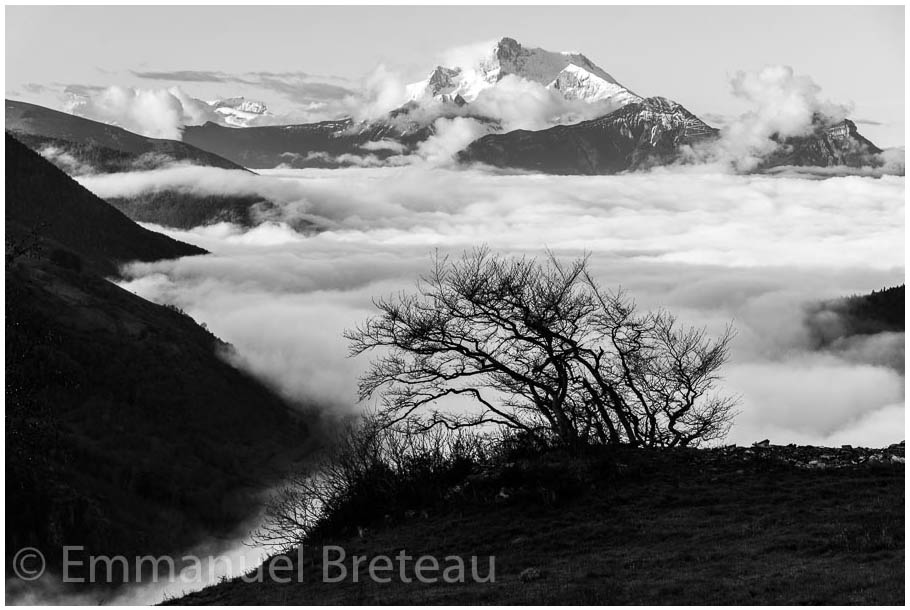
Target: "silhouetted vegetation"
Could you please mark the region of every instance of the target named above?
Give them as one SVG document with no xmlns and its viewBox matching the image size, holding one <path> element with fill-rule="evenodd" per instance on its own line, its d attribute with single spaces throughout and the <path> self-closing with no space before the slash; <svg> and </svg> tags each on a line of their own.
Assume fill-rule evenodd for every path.
<svg viewBox="0 0 910 610">
<path fill-rule="evenodd" d="M 454 432 L 441 430 L 419 433 L 395 431 L 380 425 L 375 419 L 369 418 L 349 424 L 340 431 L 328 450 L 304 472 L 289 479 L 283 488 L 272 497 L 267 507 L 264 523 L 253 538 L 262 544 L 288 549 L 300 544 L 312 545 L 338 535 L 352 534 L 359 527 L 372 527 L 394 516 L 399 517 L 410 507 L 431 505 L 440 500 L 446 491 L 469 474 L 479 464 L 488 462 L 489 452 L 500 446 L 493 439 L 461 431 Z"/>
<path fill-rule="evenodd" d="M 683 446 L 723 438 L 732 420 L 735 401 L 712 391 L 727 357 L 732 328 L 715 339 L 703 329 L 682 327 L 669 312 L 638 313 L 628 296 L 603 290 L 588 271 L 586 257 L 564 264 L 551 255 L 544 261 L 498 256 L 483 247 L 456 260 L 438 257 L 432 272 L 418 282 L 417 292 L 375 301 L 380 314 L 348 333 L 352 356 L 376 349 L 380 354 L 360 380 L 360 399 L 381 395 L 380 420 L 388 427 L 403 423 L 418 430 L 494 426 L 521 432 L 545 444 L 554 439 L 569 448 L 595 444 L 624 444 L 658 446 Z M 442 401 L 452 397 L 461 398 L 476 408 L 446 409 Z"/>
<path fill-rule="evenodd" d="M 905 285 L 887 288 L 864 295 L 856 295 L 840 299 L 823 302 L 809 309 L 807 320 L 813 338 L 820 347 L 824 347 L 839 339 L 860 335 L 868 335 L 884 332 L 905 332 Z"/>
</svg>

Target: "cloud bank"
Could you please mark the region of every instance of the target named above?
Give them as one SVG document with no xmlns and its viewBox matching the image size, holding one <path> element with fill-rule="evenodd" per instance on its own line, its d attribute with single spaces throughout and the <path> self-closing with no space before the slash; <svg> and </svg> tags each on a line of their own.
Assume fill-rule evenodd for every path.
<svg viewBox="0 0 910 610">
<path fill-rule="evenodd" d="M 336 415 L 356 411 L 355 384 L 367 361 L 348 359 L 341 332 L 372 312 L 371 298 L 410 287 L 427 266 L 433 249 L 455 253 L 483 242 L 502 252 L 541 254 L 546 246 L 567 257 L 590 251 L 597 276 L 607 285 L 623 285 L 644 308 L 668 307 L 684 321 L 718 331 L 732 319 L 739 332 L 724 383 L 727 391 L 742 395 L 742 412 L 728 440 L 745 444 L 766 437 L 778 442 L 877 444 L 899 441 L 903 427 L 903 376 L 889 360 L 902 337 L 858 339 L 849 349 L 817 351 L 805 319 L 805 304 L 903 282 L 903 178 L 842 177 L 823 180 L 668 171 L 609 177 L 504 176 L 412 166 L 381 169 L 271 171 L 265 177 L 161 171 L 151 181 L 145 173 L 83 182 L 94 191 L 108 193 L 156 181 L 212 191 L 241 189 L 271 194 L 280 211 L 271 221 L 250 230 L 225 224 L 168 234 L 211 250 L 213 255 L 130 266 L 127 288 L 156 301 L 177 304 L 237 347 L 240 363 L 289 396 L 321 404 Z M 320 224 L 321 232 L 306 237 L 291 230 L 288 223 L 303 216 Z"/>
</svg>

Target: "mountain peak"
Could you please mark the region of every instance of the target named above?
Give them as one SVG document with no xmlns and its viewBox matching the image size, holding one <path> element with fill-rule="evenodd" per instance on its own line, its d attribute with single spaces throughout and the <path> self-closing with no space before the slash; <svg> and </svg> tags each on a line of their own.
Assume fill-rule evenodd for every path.
<svg viewBox="0 0 910 610">
<path fill-rule="evenodd" d="M 503 37 L 497 42 L 496 49 L 496 56 L 502 59 L 507 59 L 516 55 L 523 49 L 522 45 L 515 39 L 508 37 Z"/>
<path fill-rule="evenodd" d="M 490 51 L 471 62 L 456 66 L 437 66 L 426 79 L 408 86 L 409 96 L 411 100 L 452 98 L 459 96 L 468 102 L 473 101 L 481 91 L 494 86 L 505 77 L 512 75 L 560 92 L 568 99 L 590 102 L 611 101 L 618 107 L 640 99 L 637 95 L 624 87 L 608 73 L 580 53 L 548 51 L 540 48 L 525 47 L 512 37 L 503 37 L 498 40 Z"/>
</svg>

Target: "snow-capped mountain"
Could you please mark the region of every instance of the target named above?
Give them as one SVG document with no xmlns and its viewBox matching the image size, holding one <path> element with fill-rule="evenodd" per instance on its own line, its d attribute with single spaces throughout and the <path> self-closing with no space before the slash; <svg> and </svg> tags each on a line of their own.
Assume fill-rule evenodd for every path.
<svg viewBox="0 0 910 610">
<path fill-rule="evenodd" d="M 214 108 L 215 112 L 222 116 L 225 123 L 233 126 L 242 127 L 248 126 L 259 118 L 268 114 L 268 110 L 266 104 L 260 101 L 248 100 L 242 97 L 231 98 L 209 101 L 208 104 Z"/>
<path fill-rule="evenodd" d="M 502 38 L 485 54 L 469 65 L 444 67 L 438 65 L 425 80 L 409 85 L 408 94 L 411 100 L 440 99 L 444 101 L 471 102 L 484 90 L 492 87 L 507 75 L 513 75 L 558 91 L 568 99 L 595 102 L 609 101 L 619 107 L 642 99 L 580 53 L 547 51 L 539 48 L 526 48 L 512 38 Z"/>
</svg>

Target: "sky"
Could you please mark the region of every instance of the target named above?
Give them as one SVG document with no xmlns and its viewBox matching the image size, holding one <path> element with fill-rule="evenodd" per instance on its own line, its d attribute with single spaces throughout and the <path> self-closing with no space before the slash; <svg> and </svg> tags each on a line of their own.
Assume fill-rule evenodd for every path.
<svg viewBox="0 0 910 610">
<path fill-rule="evenodd" d="M 177 86 L 193 98 L 208 99 L 238 95 L 256 97 L 289 116 L 317 118 L 319 108 L 341 113 L 345 108 L 327 103 L 367 86 L 378 67 L 409 82 L 423 78 L 449 49 L 508 36 L 527 46 L 581 52 L 635 93 L 671 97 L 711 123 L 741 114 L 744 104 L 731 93 L 731 80 L 739 70 L 756 71 L 767 65 L 790 65 L 796 73 L 808 76 L 821 88 L 821 97 L 848 106 L 861 131 L 881 147 L 904 145 L 904 7 L 633 7 L 461 6 L 453 7 L 379 6 L 191 7 L 6 7 L 6 97 L 61 108 L 69 93 L 91 94 L 113 85 L 153 89 Z"/>
</svg>

